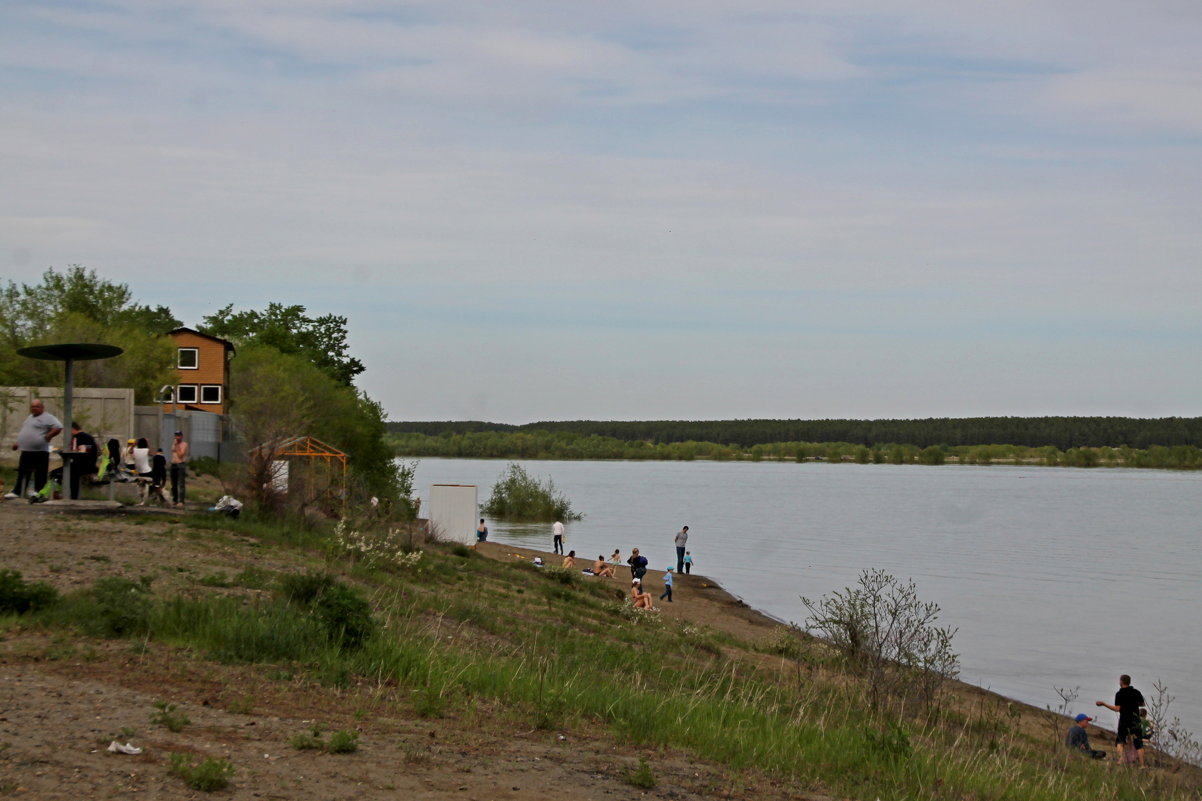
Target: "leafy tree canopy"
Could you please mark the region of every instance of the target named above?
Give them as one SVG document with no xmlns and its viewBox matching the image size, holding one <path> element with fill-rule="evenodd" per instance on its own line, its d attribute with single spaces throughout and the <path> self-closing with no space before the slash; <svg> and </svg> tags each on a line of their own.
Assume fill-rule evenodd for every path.
<svg viewBox="0 0 1202 801">
<path fill-rule="evenodd" d="M 132 386 L 138 402 L 149 403 L 158 387 L 171 382 L 174 347 L 162 334 L 182 325 L 166 306 L 153 307 L 135 303 L 129 286 L 101 279 L 94 271 L 73 264 L 64 271 L 47 270 L 38 284 L 20 284 L 10 281 L 0 289 L 0 339 L 6 347 L 0 349 L 0 384 L 52 387 L 62 382 L 61 366 L 54 362 L 30 360 L 16 354 L 15 350 L 27 346 L 63 342 L 91 342 L 120 346 L 125 353 L 115 359 L 80 362 L 75 370 L 77 386 Z"/>
<path fill-rule="evenodd" d="M 311 435 L 349 454 L 352 477 L 367 495 L 404 499 L 408 497 L 411 488 L 396 464 L 392 453 L 384 439 L 384 413 L 381 407 L 357 389 L 340 384 L 300 354 L 284 354 L 269 345 L 253 343 L 240 349 L 235 369 L 231 373 L 231 396 L 234 400 L 230 414 L 241 437 L 251 449 L 282 438 Z M 251 486 L 252 495 L 259 488 Z"/>
<path fill-rule="evenodd" d="M 365 368 L 361 361 L 347 354 L 347 317 L 329 314 L 318 317 L 308 317 L 304 306 L 272 303 L 263 311 L 248 310 L 235 312 L 232 304 L 203 319 L 202 330 L 206 333 L 233 341 L 241 345 L 252 344 L 268 345 L 285 354 L 302 356 L 341 385 L 350 386 L 357 375 L 363 372 Z"/>
</svg>

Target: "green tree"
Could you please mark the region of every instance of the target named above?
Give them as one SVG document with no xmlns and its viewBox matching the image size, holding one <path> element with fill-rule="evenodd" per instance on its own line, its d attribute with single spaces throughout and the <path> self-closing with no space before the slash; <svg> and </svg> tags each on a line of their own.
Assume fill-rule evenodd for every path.
<svg viewBox="0 0 1202 801">
<path fill-rule="evenodd" d="M 95 272 L 73 264 L 65 271 L 47 270 L 38 284 L 17 284 L 11 281 L 0 290 L 0 359 L 0 384 L 31 386 L 57 386 L 63 381 L 60 363 L 27 359 L 16 354 L 16 350 L 27 346 L 65 342 L 104 343 L 122 348 L 124 353 L 114 359 L 78 362 L 76 366 L 76 386 L 133 387 L 137 403 L 150 403 L 160 386 L 173 382 L 174 345 L 163 335 L 181 324 L 165 306 L 151 307 L 136 303 L 129 287 L 100 278 Z"/>
<path fill-rule="evenodd" d="M 815 600 L 803 596 L 801 600 L 811 614 L 805 624 L 809 631 L 826 639 L 846 661 L 847 665 L 866 679 L 871 708 L 879 711 L 887 701 L 916 700 L 929 709 L 944 681 L 955 678 L 959 672 L 959 659 L 950 646 L 957 629 L 935 626 L 941 610 L 937 603 L 920 601 L 914 581 L 902 582 L 882 569 L 863 570 L 857 584 Z"/>
<path fill-rule="evenodd" d="M 252 310 L 235 312 L 232 304 L 203 319 L 202 330 L 206 333 L 233 341 L 239 345 L 256 344 L 271 346 L 282 353 L 301 355 L 341 385 L 350 386 L 356 376 L 363 372 L 365 368 L 361 361 L 349 355 L 347 341 L 347 318 L 331 314 L 315 317 L 307 316 L 305 306 L 271 303 L 263 312 Z"/>
<path fill-rule="evenodd" d="M 510 463 L 505 472 L 494 485 L 489 500 L 484 506 L 485 512 L 491 516 L 526 522 L 547 522 L 581 519 L 582 515 L 573 511 L 569 500 L 558 491 L 550 478 L 541 481 L 531 476 L 518 464 Z"/>
<path fill-rule="evenodd" d="M 236 367 L 231 373 L 231 419 L 249 454 L 245 491 L 258 502 L 268 504 L 274 500 L 270 492 L 272 464 L 280 441 L 297 436 L 312 436 L 348 454 L 352 491 L 362 496 L 376 495 L 406 506 L 410 500 L 412 471 L 399 470 L 384 436 L 383 410 L 379 405 L 354 388 L 339 383 L 300 354 L 286 354 L 264 344 L 250 344 L 240 349 Z"/>
</svg>

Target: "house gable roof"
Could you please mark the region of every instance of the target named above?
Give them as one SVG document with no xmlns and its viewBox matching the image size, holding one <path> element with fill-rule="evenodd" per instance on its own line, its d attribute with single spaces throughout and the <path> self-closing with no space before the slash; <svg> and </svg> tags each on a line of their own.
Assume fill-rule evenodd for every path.
<svg viewBox="0 0 1202 801">
<path fill-rule="evenodd" d="M 237 353 L 233 343 L 227 340 L 186 327 L 179 327 L 167 333 L 172 336 L 182 333 L 186 333 L 201 337 L 221 344 L 228 351 Z"/>
</svg>

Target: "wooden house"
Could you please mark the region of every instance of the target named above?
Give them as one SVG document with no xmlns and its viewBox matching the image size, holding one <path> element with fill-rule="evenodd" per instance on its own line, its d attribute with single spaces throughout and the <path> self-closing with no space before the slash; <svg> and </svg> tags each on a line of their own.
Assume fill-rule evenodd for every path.
<svg viewBox="0 0 1202 801">
<path fill-rule="evenodd" d="M 165 410 L 173 411 L 182 409 L 224 414 L 228 407 L 229 363 L 235 353 L 234 345 L 229 341 L 182 326 L 168 333 L 177 348 L 176 363 L 176 379 L 173 396 L 164 403 Z"/>
</svg>

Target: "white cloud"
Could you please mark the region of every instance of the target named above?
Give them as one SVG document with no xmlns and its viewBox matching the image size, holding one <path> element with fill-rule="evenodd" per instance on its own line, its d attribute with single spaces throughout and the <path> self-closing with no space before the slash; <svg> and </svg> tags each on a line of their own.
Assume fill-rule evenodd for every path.
<svg viewBox="0 0 1202 801">
<path fill-rule="evenodd" d="M 1184 396 L 1178 381 L 1155 377 L 1155 338 L 1197 346 L 1202 238 L 1195 221 L 1201 183 L 1199 13 L 1193 4 L 1093 2 L 815 2 L 562 3 L 123 0 L 84 7 L 51 3 L 0 9 L 0 62 L 14 78 L 0 87 L 6 122 L 0 132 L 0 257 L 22 270 L 81 263 L 163 294 L 155 299 L 199 315 L 229 301 L 254 305 L 297 297 L 383 336 L 366 344 L 373 390 L 391 404 L 393 372 L 426 375 L 432 407 L 472 395 L 478 375 L 510 418 L 579 414 L 644 416 L 684 378 L 726 364 L 739 381 L 710 380 L 681 414 L 746 416 L 820 381 L 826 410 L 858 391 L 845 369 L 887 373 L 904 391 L 880 399 L 877 412 L 932 385 L 946 413 L 974 398 L 954 384 L 985 382 L 991 370 L 1014 372 L 1014 404 L 1028 403 L 1051 371 L 1106 362 L 1112 353 L 1143 365 L 1150 395 Z M 436 360 L 389 356 L 397 338 L 436 339 L 456 353 L 455 374 L 431 375 Z M 577 385 L 590 387 L 588 407 L 544 379 L 543 345 Z M 1080 404 L 1107 383 L 1081 376 Z M 1049 321 L 1068 322 L 1083 335 L 1069 344 Z M 514 355 L 531 373 L 505 385 Z M 1098 345 L 1118 320 L 1128 341 Z M 956 343 L 965 332 L 980 333 L 971 352 Z M 796 364 L 805 381 L 778 367 Z"/>
</svg>

